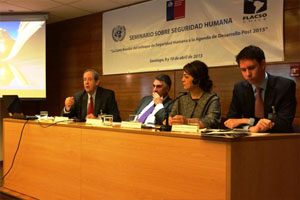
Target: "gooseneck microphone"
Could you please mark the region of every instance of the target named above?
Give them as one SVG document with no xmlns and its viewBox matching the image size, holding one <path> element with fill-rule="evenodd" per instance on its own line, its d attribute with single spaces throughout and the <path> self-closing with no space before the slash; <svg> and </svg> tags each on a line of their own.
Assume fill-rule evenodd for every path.
<svg viewBox="0 0 300 200">
<path fill-rule="evenodd" d="M 162 131 L 171 131 L 172 126 L 169 125 L 169 111 L 170 113 L 169 107 L 174 104 L 177 100 L 183 96 L 187 95 L 189 93 L 187 92 L 180 92 L 180 95 L 178 96 L 167 105 L 165 109 L 165 114 L 166 124 L 161 126 L 160 129 Z"/>
</svg>

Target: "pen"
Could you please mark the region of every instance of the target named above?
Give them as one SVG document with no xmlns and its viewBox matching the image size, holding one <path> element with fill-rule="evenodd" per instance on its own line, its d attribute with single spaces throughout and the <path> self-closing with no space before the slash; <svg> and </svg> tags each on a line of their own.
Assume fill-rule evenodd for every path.
<svg viewBox="0 0 300 200">
<path fill-rule="evenodd" d="M 276 117 L 276 113 L 275 106 L 270 107 L 272 108 L 272 117 L 271 121 L 273 121 L 274 122 Z"/>
</svg>

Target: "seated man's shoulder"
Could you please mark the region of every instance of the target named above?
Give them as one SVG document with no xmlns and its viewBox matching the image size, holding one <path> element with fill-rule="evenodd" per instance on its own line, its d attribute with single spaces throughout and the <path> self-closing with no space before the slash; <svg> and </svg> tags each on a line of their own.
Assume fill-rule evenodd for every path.
<svg viewBox="0 0 300 200">
<path fill-rule="evenodd" d="M 164 102 L 166 103 L 172 101 L 172 97 L 171 99 L 169 96 L 167 96 Z"/>
<path fill-rule="evenodd" d="M 142 101 L 151 100 L 151 102 L 153 98 L 152 95 L 147 95 L 149 96 L 145 96 L 140 100 Z"/>
<path fill-rule="evenodd" d="M 82 97 L 80 96 L 84 95 L 85 91 L 83 90 L 81 91 L 79 91 L 74 94 L 74 97 L 77 98 Z"/>
<path fill-rule="evenodd" d="M 242 80 L 240 81 L 239 81 L 234 84 L 234 88 L 240 88 L 249 87 L 250 85 L 247 81 L 243 80 Z"/>
<path fill-rule="evenodd" d="M 99 90 L 102 94 L 106 94 L 109 95 L 110 93 L 110 95 L 114 94 L 114 91 L 113 90 L 101 87 L 98 87 L 98 92 Z"/>
<path fill-rule="evenodd" d="M 276 76 L 276 79 L 277 77 L 278 81 L 288 83 L 293 83 L 295 82 L 291 79 L 280 76 Z"/>
<path fill-rule="evenodd" d="M 283 88 L 287 88 L 293 85 L 295 85 L 295 82 L 292 80 L 291 79 L 279 76 L 271 76 L 273 79 L 276 86 L 281 88 L 285 87 Z"/>
</svg>

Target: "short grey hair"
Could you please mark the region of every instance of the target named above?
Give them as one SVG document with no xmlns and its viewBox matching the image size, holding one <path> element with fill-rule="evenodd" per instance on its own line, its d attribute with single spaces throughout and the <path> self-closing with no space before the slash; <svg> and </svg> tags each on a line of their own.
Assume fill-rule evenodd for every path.
<svg viewBox="0 0 300 200">
<path fill-rule="evenodd" d="M 100 76 L 100 75 L 96 70 L 92 69 L 86 69 L 83 74 L 85 74 L 87 72 L 92 72 L 93 74 L 94 80 L 97 81 L 99 80 Z"/>
<path fill-rule="evenodd" d="M 165 74 L 161 74 L 157 76 L 156 75 L 155 79 L 164 82 L 162 83 L 166 83 L 165 84 L 168 88 L 170 90 L 172 82 L 169 76 Z"/>
</svg>

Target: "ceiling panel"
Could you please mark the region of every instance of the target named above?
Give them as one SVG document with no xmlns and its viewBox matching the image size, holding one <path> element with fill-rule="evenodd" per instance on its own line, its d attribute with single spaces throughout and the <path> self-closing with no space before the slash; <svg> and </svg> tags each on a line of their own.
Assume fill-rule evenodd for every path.
<svg viewBox="0 0 300 200">
<path fill-rule="evenodd" d="M 2 2 L 0 2 L 0 12 L 12 12 L 10 11 L 19 12 L 26 12 L 31 11 L 31 10 L 18 6 L 12 5 L 8 3 Z"/>
<path fill-rule="evenodd" d="M 96 0 L 98 1 L 92 0 L 83 0 L 85 1 L 81 1 L 71 4 L 75 7 L 76 7 L 93 12 L 100 12 L 111 9 L 113 8 L 122 6 L 122 4 L 117 3 L 105 0 Z"/>
<path fill-rule="evenodd" d="M 14 13 L 18 14 L 18 12 L 44 12 L 49 13 L 49 15 L 47 23 L 52 23 L 64 20 L 82 16 L 114 9 L 127 5 L 134 4 L 140 2 L 144 2 L 144 0 L 0 0 L 0 12 L 9 13 Z"/>
<path fill-rule="evenodd" d="M 47 10 L 54 15 L 59 16 L 57 17 L 62 17 L 66 19 L 75 18 L 81 16 L 92 14 L 92 12 L 90 12 L 77 8 L 65 5 L 55 8 Z"/>
<path fill-rule="evenodd" d="M 50 0 L 56 2 L 63 4 L 68 4 L 77 2 L 82 1 L 86 1 L 84 0 Z M 96 1 L 98 0 L 94 0 Z"/>
<path fill-rule="evenodd" d="M 47 0 L 25 0 L 27 1 L 21 0 L 10 0 L 9 3 L 9 4 L 21 6 L 20 7 L 26 8 L 30 10 L 37 11 L 43 11 L 48 9 L 57 7 L 61 5 L 62 4 L 57 3 L 53 1 Z"/>
<path fill-rule="evenodd" d="M 111 0 L 114 2 L 118 3 L 122 5 L 126 5 L 135 4 L 140 2 L 144 2 L 146 0 Z"/>
</svg>

